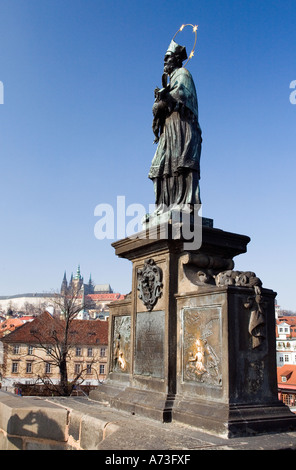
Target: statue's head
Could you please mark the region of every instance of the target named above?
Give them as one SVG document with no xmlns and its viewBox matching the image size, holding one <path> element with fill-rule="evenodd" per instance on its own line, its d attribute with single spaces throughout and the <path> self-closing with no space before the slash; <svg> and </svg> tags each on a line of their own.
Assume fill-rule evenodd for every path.
<svg viewBox="0 0 296 470">
<path fill-rule="evenodd" d="M 182 67 L 182 65 L 183 61 L 187 59 L 187 54 L 186 49 L 185 47 L 178 44 L 173 40 L 172 40 L 166 53 L 164 59 L 164 72 L 170 75 L 176 68 L 178 68 Z"/>
</svg>

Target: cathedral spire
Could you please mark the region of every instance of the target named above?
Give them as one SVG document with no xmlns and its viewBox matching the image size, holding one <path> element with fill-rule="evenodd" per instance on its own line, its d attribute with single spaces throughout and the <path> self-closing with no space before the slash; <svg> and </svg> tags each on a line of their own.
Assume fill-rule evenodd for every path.
<svg viewBox="0 0 296 470">
<path fill-rule="evenodd" d="M 76 279 L 80 280 L 81 279 L 80 266 L 81 265 L 78 265 L 77 272 L 75 278 Z"/>
<path fill-rule="evenodd" d="M 65 293 L 67 289 L 68 285 L 67 282 L 66 272 L 65 270 L 63 280 L 61 286 L 61 293 Z"/>
<path fill-rule="evenodd" d="M 89 280 L 87 288 L 88 293 L 90 294 L 94 293 L 94 286 L 91 276 L 91 275 L 90 273 Z"/>
</svg>

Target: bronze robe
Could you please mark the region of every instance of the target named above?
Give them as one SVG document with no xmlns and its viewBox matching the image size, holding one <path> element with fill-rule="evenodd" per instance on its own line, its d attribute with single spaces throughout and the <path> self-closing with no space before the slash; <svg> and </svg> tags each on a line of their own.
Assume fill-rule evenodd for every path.
<svg viewBox="0 0 296 470">
<path fill-rule="evenodd" d="M 163 131 L 160 137 L 158 146 L 152 162 L 148 177 L 153 180 L 156 199 L 156 205 L 164 204 L 168 206 L 200 204 L 199 185 L 200 174 L 201 134 L 201 130 L 198 121 L 198 106 L 195 86 L 190 72 L 184 68 L 178 68 L 171 74 L 168 92 L 168 107 L 170 107 L 168 117 L 166 118 Z"/>
</svg>

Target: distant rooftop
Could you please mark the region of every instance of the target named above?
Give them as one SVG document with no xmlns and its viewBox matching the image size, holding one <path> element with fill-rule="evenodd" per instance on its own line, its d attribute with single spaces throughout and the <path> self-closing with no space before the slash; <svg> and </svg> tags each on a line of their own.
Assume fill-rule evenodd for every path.
<svg viewBox="0 0 296 470">
<path fill-rule="evenodd" d="M 94 286 L 94 293 L 113 293 L 113 291 L 110 285 L 111 284 L 98 284 Z"/>
</svg>

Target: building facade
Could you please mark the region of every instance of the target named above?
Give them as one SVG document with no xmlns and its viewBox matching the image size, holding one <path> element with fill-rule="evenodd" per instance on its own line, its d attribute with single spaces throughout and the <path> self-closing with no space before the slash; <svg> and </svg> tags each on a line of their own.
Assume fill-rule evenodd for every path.
<svg viewBox="0 0 296 470">
<path fill-rule="evenodd" d="M 58 320 L 59 324 L 47 311 L 30 322 L 26 323 L 1 339 L 0 358 L 2 359 L 1 370 L 1 385 L 4 390 L 13 390 L 16 384 L 32 384 L 48 382 L 58 384 L 60 379 L 59 368 L 54 358 L 55 348 L 60 348 L 60 343 L 55 338 L 63 334 L 62 329 L 63 321 Z M 79 377 L 78 384 L 89 385 L 96 385 L 105 380 L 106 376 L 108 337 L 108 321 L 97 320 L 93 321 L 73 320 L 70 327 L 69 338 L 69 348 L 67 361 L 68 377 L 69 383 Z"/>
<path fill-rule="evenodd" d="M 279 317 L 276 321 L 276 343 L 277 367 L 280 367 L 284 365 L 296 365 L 296 317 L 292 316 L 288 316 L 284 317 Z"/>
<path fill-rule="evenodd" d="M 277 372 L 277 376 L 279 399 L 289 406 L 292 411 L 296 413 L 296 316 L 279 316 L 276 320 L 276 350 Z"/>
<path fill-rule="evenodd" d="M 292 412 L 296 413 L 296 366 L 285 365 L 277 368 L 277 375 L 278 387 L 279 399 L 288 406 L 289 406 Z"/>
</svg>

